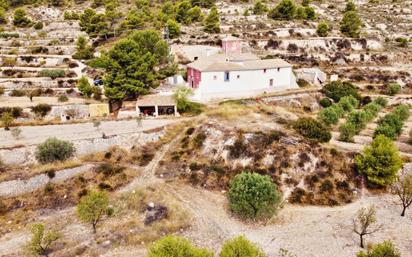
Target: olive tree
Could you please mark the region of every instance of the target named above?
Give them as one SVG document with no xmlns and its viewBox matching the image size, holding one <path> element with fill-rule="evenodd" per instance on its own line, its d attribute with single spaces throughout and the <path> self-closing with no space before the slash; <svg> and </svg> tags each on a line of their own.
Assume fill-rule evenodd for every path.
<svg viewBox="0 0 412 257">
<path fill-rule="evenodd" d="M 26 250 L 31 254 L 36 255 L 41 255 L 48 256 L 48 252 L 50 251 L 50 247 L 52 243 L 59 239 L 60 235 L 56 232 L 52 230 L 46 232 L 44 224 L 38 223 L 32 225 L 31 230 L 32 237 L 31 239 L 26 246 Z"/>
<path fill-rule="evenodd" d="M 358 211 L 355 218 L 353 220 L 353 232 L 359 235 L 360 241 L 360 247 L 364 249 L 364 236 L 375 233 L 376 232 L 381 229 L 381 226 L 376 226 L 377 219 L 376 218 L 376 210 L 374 206 L 371 206 L 367 208 L 364 207 L 359 210 Z"/>
<path fill-rule="evenodd" d="M 399 177 L 397 182 L 393 185 L 393 189 L 394 193 L 398 196 L 401 202 L 403 208 L 402 211 L 401 216 L 405 216 L 406 209 L 411 206 L 412 202 L 412 174 L 407 174 L 407 175 Z"/>
<path fill-rule="evenodd" d="M 101 220 L 108 210 L 109 199 L 107 194 L 103 192 L 90 192 L 81 198 L 77 206 L 77 214 L 80 220 L 86 223 L 91 223 L 93 228 L 93 233 L 96 233 L 96 227 L 99 221 Z"/>
<path fill-rule="evenodd" d="M 281 198 L 281 194 L 269 176 L 264 176 L 257 173 L 243 172 L 240 174 L 236 175 L 232 182 L 231 182 L 228 196 L 231 210 L 242 218 L 252 218 L 269 217 L 273 215 L 279 205 Z"/>
<path fill-rule="evenodd" d="M 35 152 L 35 156 L 37 160 L 41 163 L 49 163 L 57 161 L 63 161 L 68 159 L 72 157 L 76 150 L 73 143 L 66 141 L 60 140 L 56 138 L 49 138 L 44 142 L 38 145 Z"/>
</svg>

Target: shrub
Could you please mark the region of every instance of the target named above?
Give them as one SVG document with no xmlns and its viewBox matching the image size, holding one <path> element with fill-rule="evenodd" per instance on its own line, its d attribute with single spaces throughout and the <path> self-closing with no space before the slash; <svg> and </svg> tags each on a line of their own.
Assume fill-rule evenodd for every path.
<svg viewBox="0 0 412 257">
<path fill-rule="evenodd" d="M 213 8 L 212 6 L 210 13 L 209 11 L 209 15 L 205 18 L 204 23 L 204 31 L 208 33 L 219 33 L 220 31 L 220 20 L 218 11 L 215 5 Z"/>
<path fill-rule="evenodd" d="M 108 209 L 109 199 L 107 194 L 103 192 L 90 192 L 81 198 L 79 203 L 77 206 L 77 214 L 80 220 L 87 223 L 91 223 L 93 228 L 93 232 L 96 233 L 96 226 Z"/>
<path fill-rule="evenodd" d="M 400 134 L 402 130 L 405 121 L 409 116 L 409 107 L 406 105 L 399 105 L 399 106 L 395 108 L 392 112 L 386 115 L 381 119 L 378 122 L 378 126 L 375 130 L 374 136 L 380 135 L 384 135 L 392 139 L 396 139 Z"/>
<path fill-rule="evenodd" d="M 53 79 L 55 79 L 61 77 L 65 77 L 66 75 L 66 74 L 65 70 L 59 69 L 45 69 L 40 71 L 38 77 L 49 77 Z"/>
<path fill-rule="evenodd" d="M 9 130 L 9 128 L 13 123 L 14 119 L 12 115 L 8 112 L 4 112 L 3 114 L 2 112 L 1 118 L 0 120 L 2 125 L 3 125 L 5 130 Z"/>
<path fill-rule="evenodd" d="M 34 25 L 34 29 L 38 30 L 43 29 L 43 23 L 42 22 L 38 22 Z"/>
<path fill-rule="evenodd" d="M 166 26 L 167 26 L 169 33 L 169 37 L 173 39 L 179 37 L 180 33 L 181 33 L 180 26 L 177 22 L 171 19 L 170 18 L 167 22 Z"/>
<path fill-rule="evenodd" d="M 17 118 L 21 116 L 23 112 L 23 109 L 20 107 L 0 107 L 0 115 L 1 115 L 6 112 L 10 113 L 11 114 L 13 118 Z"/>
<path fill-rule="evenodd" d="M 192 102 L 190 101 L 188 97 L 193 93 L 191 89 L 187 87 L 179 87 L 175 92 L 174 97 L 176 101 L 177 105 L 177 110 L 179 113 L 183 113 L 200 114 L 203 110 L 203 105 L 198 103 Z"/>
<path fill-rule="evenodd" d="M 266 4 L 260 0 L 258 0 L 255 4 L 253 8 L 253 14 L 257 15 L 261 15 L 267 12 L 268 10 L 268 8 Z"/>
<path fill-rule="evenodd" d="M 39 255 L 43 255 L 47 256 L 49 253 L 49 248 L 53 242 L 54 242 L 60 238 L 58 237 L 60 237 L 58 233 L 52 230 L 45 232 L 45 227 L 42 223 L 32 224 L 31 231 L 32 237 L 31 239 L 26 246 L 26 248 L 30 254 L 32 254 L 36 256 Z"/>
<path fill-rule="evenodd" d="M 21 97 L 26 95 L 26 92 L 24 90 L 14 89 L 10 92 L 10 94 L 9 95 L 13 97 Z"/>
<path fill-rule="evenodd" d="M 328 35 L 329 31 L 329 26 L 327 22 L 325 21 L 323 21 L 318 24 L 316 32 L 318 36 L 322 37 L 326 37 Z"/>
<path fill-rule="evenodd" d="M 331 136 L 330 129 L 322 123 L 318 121 L 311 118 L 299 118 L 298 120 L 294 122 L 293 127 L 298 133 L 307 138 L 316 142 L 328 142 L 331 138 Z"/>
<path fill-rule="evenodd" d="M 340 30 L 345 36 L 350 37 L 356 38 L 359 37 L 360 33 L 360 29 L 362 25 L 362 22 L 358 15 L 356 11 L 347 11 L 349 12 L 345 12 L 341 22 L 340 23 Z"/>
<path fill-rule="evenodd" d="M 228 194 L 231 210 L 242 218 L 254 218 L 269 217 L 273 215 L 277 208 L 281 200 L 281 196 L 276 186 L 268 176 L 263 176 L 256 173 L 243 172 L 237 175 L 230 184 L 229 194 Z"/>
<path fill-rule="evenodd" d="M 31 24 L 31 20 L 25 16 L 27 15 L 26 10 L 19 8 L 15 10 L 13 18 L 13 25 L 17 26 L 18 27 L 25 27 L 30 25 Z"/>
<path fill-rule="evenodd" d="M 336 124 L 341 116 L 337 111 L 337 108 L 335 108 L 332 106 L 331 106 L 320 111 L 318 115 L 318 119 L 324 123 L 324 124 L 329 125 Z"/>
<path fill-rule="evenodd" d="M 277 4 L 277 6 L 269 11 L 268 16 L 270 18 L 280 20 L 292 20 L 295 16 L 297 10 L 297 6 L 293 0 L 282 0 L 281 2 Z"/>
<path fill-rule="evenodd" d="M 359 105 L 359 101 L 351 95 L 347 96 L 345 96 L 340 98 L 339 103 L 339 107 L 340 105 L 345 112 L 350 112 L 354 110 Z"/>
<path fill-rule="evenodd" d="M 353 123 L 349 122 L 346 123 L 341 125 L 339 128 L 340 135 L 339 138 L 340 141 L 351 142 L 353 141 L 353 137 L 358 133 L 356 127 Z"/>
<path fill-rule="evenodd" d="M 332 99 L 336 102 L 339 102 L 340 98 L 341 98 L 345 96 L 350 96 L 350 95 L 357 99 L 360 99 L 360 94 L 359 96 L 358 90 L 354 85 L 348 82 L 336 81 L 334 81 L 327 84 L 322 88 L 322 92 L 328 97 Z"/>
<path fill-rule="evenodd" d="M 379 106 L 386 107 L 387 105 L 387 99 L 386 99 L 382 97 L 377 97 L 374 101 L 375 103 L 381 105 Z"/>
<path fill-rule="evenodd" d="M 34 113 L 38 116 L 42 118 L 43 118 L 51 111 L 52 107 L 48 104 L 39 104 L 31 108 Z"/>
<path fill-rule="evenodd" d="M 90 84 L 88 80 L 85 76 L 82 76 L 79 80 L 77 84 L 77 88 L 84 96 L 89 97 L 93 94 L 93 88 Z"/>
<path fill-rule="evenodd" d="M 405 49 L 408 45 L 408 40 L 409 39 L 405 38 L 399 37 L 401 38 L 396 38 L 396 42 L 400 43 L 397 45 L 400 47 L 404 47 Z"/>
<path fill-rule="evenodd" d="M 397 94 L 401 91 L 401 86 L 397 83 L 391 83 L 386 86 L 386 94 L 391 95 L 389 96 L 393 96 Z"/>
<path fill-rule="evenodd" d="M 328 98 L 322 98 L 319 102 L 319 103 L 322 107 L 326 108 L 332 105 L 332 101 Z"/>
<path fill-rule="evenodd" d="M 403 163 L 398 150 L 395 145 L 391 140 L 391 139 L 383 135 L 378 135 L 372 142 L 371 146 L 365 148 L 362 155 L 357 156 L 355 160 L 358 169 L 360 173 L 366 175 L 368 182 L 372 185 L 381 186 L 385 186 L 389 185 L 394 182 L 397 176 L 397 171 L 401 168 Z"/>
<path fill-rule="evenodd" d="M 170 257 L 174 256 L 185 257 L 213 257 L 214 254 L 210 251 L 206 249 L 193 246 L 190 241 L 182 237 L 169 235 L 162 238 L 153 243 L 149 248 L 147 257 Z"/>
<path fill-rule="evenodd" d="M 68 159 L 72 157 L 76 150 L 73 143 L 56 139 L 57 138 L 50 138 L 41 144 L 37 146 L 35 154 L 36 159 L 41 163 L 49 163 L 57 161 L 63 161 Z"/>
<path fill-rule="evenodd" d="M 222 257 L 233 257 L 237 256 L 252 257 L 266 257 L 266 255 L 258 246 L 247 239 L 247 238 L 243 236 L 239 236 L 232 239 L 225 241 L 223 245 L 219 256 Z"/>
<path fill-rule="evenodd" d="M 398 250 L 391 241 L 384 241 L 383 243 L 375 244 L 370 247 L 366 252 L 362 251 L 358 252 L 356 256 L 357 257 L 401 257 L 401 256 Z"/>
<path fill-rule="evenodd" d="M 66 102 L 70 99 L 65 95 L 60 95 L 58 98 L 58 102 Z"/>
</svg>

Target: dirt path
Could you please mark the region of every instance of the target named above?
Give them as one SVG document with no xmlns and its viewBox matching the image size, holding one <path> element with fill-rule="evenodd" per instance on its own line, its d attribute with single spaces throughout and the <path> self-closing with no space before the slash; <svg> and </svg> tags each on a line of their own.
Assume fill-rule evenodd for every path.
<svg viewBox="0 0 412 257">
<path fill-rule="evenodd" d="M 352 232 L 351 221 L 357 210 L 363 206 L 375 204 L 379 223 L 384 224 L 384 229 L 366 238 L 367 243 L 378 242 L 388 239 L 393 240 L 402 253 L 402 257 L 412 257 L 412 217 L 400 217 L 400 208 L 393 203 L 396 198 L 387 195 L 377 196 L 368 196 L 349 205 L 331 208 L 325 207 L 286 205 L 270 225 L 265 226 L 261 225 L 245 224 L 230 216 L 225 208 L 226 200 L 224 194 L 180 185 L 172 188 L 174 193 L 193 214 L 195 222 L 193 229 L 184 234 L 200 245 L 218 250 L 223 240 L 242 234 L 261 246 L 270 257 L 276 257 L 280 248 L 285 248 L 300 257 L 328 257 L 332 256 L 347 257 L 353 257 L 360 250 L 356 235 Z"/>
<path fill-rule="evenodd" d="M 24 126 L 20 127 L 21 131 L 20 137 L 16 139 L 12 136 L 10 132 L 0 128 L 0 148 L 12 147 L 18 145 L 23 145 L 27 146 L 32 145 L 36 145 L 51 137 L 56 137 L 60 139 L 72 141 L 79 140 L 97 138 L 101 138 L 103 131 L 107 136 L 140 132 L 168 125 L 181 120 L 177 119 L 148 119 L 142 121 L 142 126 L 138 127 L 135 120 L 111 121 L 102 121 L 98 131 L 91 122 L 74 124 L 53 125 L 37 126 Z"/>
</svg>

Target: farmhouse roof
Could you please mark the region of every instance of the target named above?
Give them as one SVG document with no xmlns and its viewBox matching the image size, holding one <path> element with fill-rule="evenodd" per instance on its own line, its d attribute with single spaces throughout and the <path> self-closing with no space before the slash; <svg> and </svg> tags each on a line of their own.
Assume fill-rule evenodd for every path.
<svg viewBox="0 0 412 257">
<path fill-rule="evenodd" d="M 176 105 L 176 102 L 173 96 L 171 95 L 147 95 L 142 97 L 136 101 L 136 105 L 139 106 L 172 106 Z"/>
<path fill-rule="evenodd" d="M 213 71 L 232 71 L 251 70 L 266 69 L 286 67 L 291 67 L 291 64 L 281 59 L 268 59 L 260 60 L 256 55 L 249 53 L 243 53 L 241 54 L 236 54 L 232 55 L 220 54 L 213 55 L 205 58 L 200 59 L 192 63 L 188 64 L 188 67 L 195 69 L 195 70 L 208 72 Z"/>
</svg>

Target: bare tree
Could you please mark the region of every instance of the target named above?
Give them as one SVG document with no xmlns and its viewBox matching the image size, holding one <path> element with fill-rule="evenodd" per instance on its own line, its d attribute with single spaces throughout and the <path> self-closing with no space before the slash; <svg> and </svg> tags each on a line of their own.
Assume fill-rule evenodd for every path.
<svg viewBox="0 0 412 257">
<path fill-rule="evenodd" d="M 358 211 L 356 216 L 357 217 L 353 219 L 353 231 L 360 236 L 360 247 L 364 249 L 364 236 L 374 233 L 381 229 L 382 226 L 375 226 L 376 220 L 377 222 L 376 215 L 376 210 L 374 206 L 371 206 L 367 208 L 364 207 L 359 210 Z"/>
<path fill-rule="evenodd" d="M 393 190 L 396 195 L 400 198 L 403 208 L 401 215 L 401 216 L 405 216 L 406 209 L 411 206 L 412 202 L 412 173 L 398 178 L 398 180 L 393 186 Z"/>
</svg>

